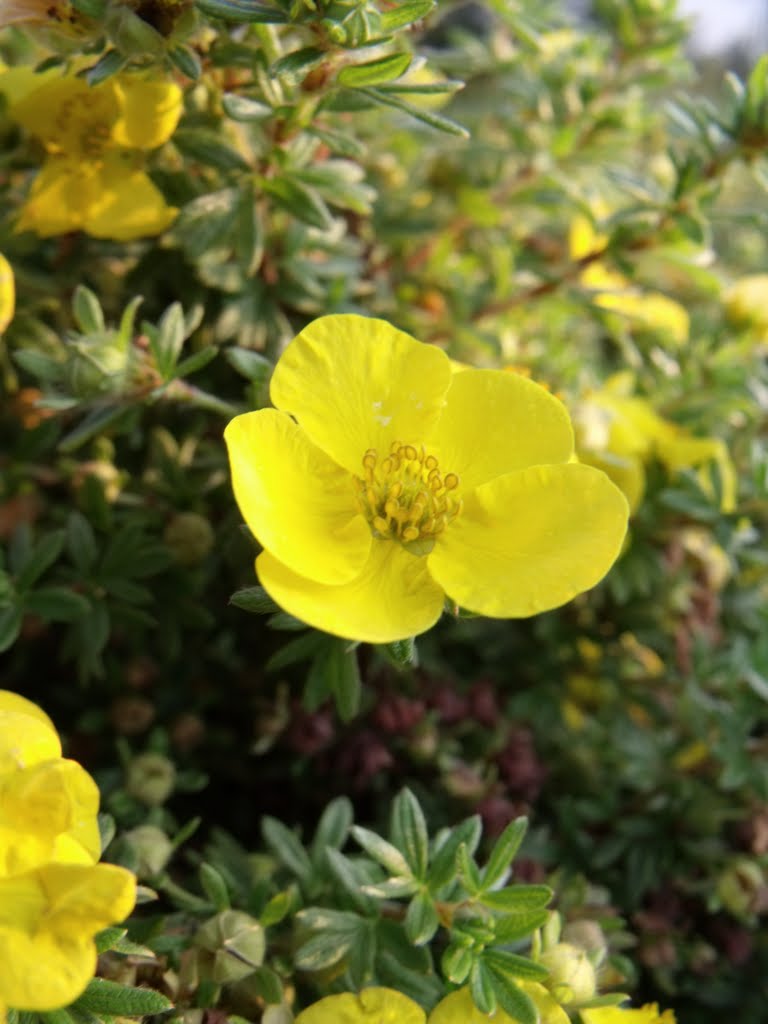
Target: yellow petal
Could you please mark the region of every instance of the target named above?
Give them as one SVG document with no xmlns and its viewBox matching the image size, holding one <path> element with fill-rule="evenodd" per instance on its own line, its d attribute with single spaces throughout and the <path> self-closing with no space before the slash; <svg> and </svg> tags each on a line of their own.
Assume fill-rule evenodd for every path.
<svg viewBox="0 0 768 1024">
<path fill-rule="evenodd" d="M 601 452 L 584 451 L 579 453 L 580 461 L 603 471 L 622 492 L 625 496 L 629 504 L 630 514 L 634 514 L 639 507 L 645 492 L 646 475 L 643 463 L 638 457 L 615 455 L 609 451 Z"/>
<path fill-rule="evenodd" d="M 162 194 L 144 171 L 136 167 L 134 158 L 128 153 L 108 153 L 98 172 L 99 193 L 97 201 L 90 204 L 85 212 L 82 229 L 94 237 L 125 241 L 159 234 L 173 222 L 178 212 L 176 208 L 168 206 Z"/>
<path fill-rule="evenodd" d="M 272 598 L 289 613 L 320 630 L 348 639 L 376 643 L 386 643 L 416 635 L 430 628 L 440 616 L 444 600 L 443 592 L 430 577 L 426 565 L 426 559 L 409 553 L 395 541 L 380 540 L 372 544 L 369 559 L 359 577 L 348 583 L 337 586 L 318 584 L 294 573 L 266 551 L 257 558 L 256 567 L 260 581 Z"/>
<path fill-rule="evenodd" d="M 225 431 L 235 496 L 246 523 L 260 543 L 288 568 L 318 582 L 332 584 L 348 582 L 359 575 L 368 557 L 372 541 L 371 531 L 358 506 L 355 483 L 352 477 L 309 441 L 301 428 L 287 414 L 268 409 L 240 415 L 230 422 Z"/>
<path fill-rule="evenodd" d="M 475 369 L 453 375 L 444 410 L 433 436 L 433 444 L 443 472 L 451 472 L 459 475 L 462 492 L 507 473 L 533 465 L 567 462 L 573 452 L 573 434 L 568 414 L 562 403 L 539 385 L 517 374 L 494 370 Z"/>
<path fill-rule="evenodd" d="M 92 937 L 105 926 L 122 920 L 131 910 L 135 901 L 135 879 L 127 870 L 111 865 L 46 865 L 33 872 L 0 881 L 0 1002 L 24 1010 L 51 1010 L 67 1005 L 79 996 L 94 973 L 97 957 Z"/>
<path fill-rule="evenodd" d="M 445 997 L 433 1010 L 428 1019 L 428 1024 L 517 1024 L 517 1018 L 513 1018 L 499 1007 L 491 1019 L 475 1007 L 468 988 L 464 988 Z M 540 1024 L 569 1024 L 568 1016 L 541 984 L 535 982 L 517 981 L 518 985 L 533 1001 L 538 1011 Z"/>
<path fill-rule="evenodd" d="M 271 398 L 277 407 L 295 416 L 312 441 L 342 466 L 357 476 L 362 476 L 362 459 L 369 448 L 388 455 L 392 442 L 417 445 L 426 441 L 438 419 L 451 378 L 450 361 L 440 349 L 414 340 L 385 321 L 350 314 L 325 316 L 310 323 L 288 346 L 278 362 L 271 383 Z"/>
<path fill-rule="evenodd" d="M 11 105 L 11 116 L 29 132 L 38 138 L 53 152 L 62 153 L 76 160 L 92 159 L 108 139 L 113 125 L 120 114 L 120 107 L 113 82 L 109 81 L 96 86 L 89 86 L 85 79 L 74 76 L 59 77 L 54 80 L 47 80 Z"/>
<path fill-rule="evenodd" d="M 721 511 L 728 513 L 733 512 L 736 506 L 737 477 L 734 465 L 724 441 L 716 438 L 701 438 L 693 437 L 684 430 L 671 423 L 665 423 L 667 429 L 657 441 L 656 451 L 661 461 L 673 472 L 681 469 L 695 467 L 711 461 L 717 465 L 720 475 L 722 492 L 721 503 Z M 704 479 L 703 483 L 706 489 L 709 483 Z"/>
<path fill-rule="evenodd" d="M 675 1016 L 672 1010 L 667 1010 L 660 1014 L 657 1004 L 647 1004 L 641 1008 L 603 1007 L 580 1010 L 580 1016 L 583 1024 L 675 1024 Z"/>
<path fill-rule="evenodd" d="M 626 499 L 603 473 L 588 466 L 573 463 L 555 466 L 539 466 L 506 475 L 481 486 L 467 496 L 463 511 L 441 534 L 427 559 L 430 572 L 454 602 L 472 611 L 494 617 L 524 617 L 557 607 L 593 586 L 604 576 L 619 554 L 626 531 L 628 511 Z"/>
<path fill-rule="evenodd" d="M 13 271 L 6 257 L 0 252 L 0 335 L 4 332 L 13 318 L 15 311 L 15 285 Z"/>
<path fill-rule="evenodd" d="M 41 237 L 49 237 L 82 229 L 88 210 L 101 200 L 97 165 L 79 162 L 62 156 L 50 156 L 45 161 L 33 184 L 15 227 L 18 232 L 29 230 Z"/>
<path fill-rule="evenodd" d="M 121 74 L 114 79 L 117 96 L 120 103 L 121 112 L 112 129 L 112 140 L 119 145 L 145 150 L 156 148 L 168 140 L 174 132 L 182 112 L 182 92 L 176 84 L 166 79 L 149 77 L 141 74 Z"/>
<path fill-rule="evenodd" d="M 659 292 L 649 292 L 643 293 L 633 289 L 614 293 L 599 294 L 594 302 L 602 308 L 624 316 L 649 330 L 656 331 L 665 335 L 668 341 L 676 345 L 681 345 L 688 339 L 690 326 L 689 314 L 681 304 Z"/>
<path fill-rule="evenodd" d="M 6 690 L 0 690 L 0 713 L 11 712 L 23 714 L 36 719 L 46 725 L 52 732 L 56 733 L 56 729 L 52 720 L 37 704 L 17 693 Z"/>
<path fill-rule="evenodd" d="M 329 996 L 314 1004 L 301 1012 L 296 1019 L 296 1024 L 425 1024 L 426 1018 L 423 1010 L 411 999 L 397 991 L 381 987 L 364 988 L 359 994 L 347 993 Z"/>
<path fill-rule="evenodd" d="M 8 710 L 0 712 L 0 774 L 15 772 L 21 768 L 61 756 L 61 745 L 57 734 L 45 721 L 22 712 Z"/>
</svg>

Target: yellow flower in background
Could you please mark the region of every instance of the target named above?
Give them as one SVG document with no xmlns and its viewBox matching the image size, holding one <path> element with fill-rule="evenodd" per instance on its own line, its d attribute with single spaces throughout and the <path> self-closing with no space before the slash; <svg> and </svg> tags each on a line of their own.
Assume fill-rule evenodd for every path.
<svg viewBox="0 0 768 1024">
<path fill-rule="evenodd" d="M 8 98 L 11 117 L 44 145 L 47 154 L 16 224 L 17 231 L 30 230 L 43 237 L 81 230 L 96 237 L 125 241 L 162 232 L 174 219 L 177 211 L 169 205 L 144 170 L 145 154 L 171 138 L 182 110 L 182 92 L 172 81 L 129 72 L 92 87 L 82 78 L 50 71 L 38 75 L 23 66 L 0 74 L 0 91 Z"/>
<path fill-rule="evenodd" d="M 740 327 L 754 330 L 763 342 L 768 340 L 768 274 L 756 274 L 740 278 L 727 289 L 724 296 L 724 304 L 727 316 L 730 322 Z"/>
<path fill-rule="evenodd" d="M 96 953 L 93 937 L 101 929 L 126 917 L 135 903 L 135 877 L 119 866 L 97 864 L 101 848 L 97 818 L 99 795 L 94 782 L 79 764 L 61 757 L 61 743 L 52 722 L 40 708 L 18 694 L 0 690 L 0 1008 L 46 1011 L 66 1006 L 80 995 L 95 971 Z"/>
<path fill-rule="evenodd" d="M 355 641 L 388 642 L 421 633 L 438 621 L 446 595 L 458 605 L 488 617 L 525 617 L 561 605 L 601 580 L 617 556 L 626 531 L 627 505 L 622 494 L 601 471 L 572 462 L 573 432 L 563 403 L 528 379 L 493 369 L 453 373 L 446 355 L 379 320 L 353 315 L 333 315 L 314 321 L 289 344 L 275 368 L 270 395 L 276 407 L 237 416 L 226 429 L 234 492 L 246 522 L 264 549 L 255 562 L 260 582 L 279 605 L 312 626 Z"/>
<path fill-rule="evenodd" d="M 645 463 L 656 457 L 671 473 L 691 468 L 706 470 L 707 464 L 715 463 L 719 470 L 722 488 L 721 510 L 732 513 L 736 503 L 736 472 L 725 444 L 721 439 L 696 437 L 683 427 L 661 417 L 648 400 L 634 395 L 634 378 L 630 372 L 621 372 L 610 377 L 602 388 L 587 395 L 579 407 L 575 416 L 578 455 L 581 460 L 605 471 L 627 497 L 632 513 L 639 505 L 645 490 Z M 712 488 L 708 478 L 701 475 L 702 486 Z"/>
<path fill-rule="evenodd" d="M 594 293 L 593 303 L 608 312 L 618 314 L 640 327 L 663 334 L 669 342 L 678 347 L 688 341 L 690 322 L 688 314 L 684 307 L 660 292 L 644 291 L 622 274 L 609 268 L 596 259 L 584 267 L 579 279 L 581 284 Z M 575 218 L 571 225 L 569 237 L 570 258 L 577 260 L 602 253 L 607 245 L 607 238 L 596 231 L 592 222 L 584 215 Z M 603 204 L 596 204 L 595 215 L 604 216 L 607 212 Z"/>
<path fill-rule="evenodd" d="M 123 920 L 132 911 L 135 901 L 135 878 L 124 868 L 106 864 L 84 865 L 50 863 L 29 872 L 0 880 L 0 1003 L 18 1010 L 47 1011 L 65 1007 L 79 996 L 94 975 L 97 957 L 94 935 L 107 926 Z"/>
<path fill-rule="evenodd" d="M 380 987 L 365 988 L 359 994 L 345 993 L 326 997 L 299 1013 L 294 1024 L 426 1024 L 426 1015 L 417 1003 L 401 993 L 391 989 Z"/>
<path fill-rule="evenodd" d="M 464 988 L 445 997 L 430 1014 L 428 1024 L 505 1024 L 518 1024 L 518 1020 L 499 1008 L 492 1017 L 482 1013 L 475 1007 L 468 988 Z M 569 1017 L 563 1009 L 541 984 L 535 982 L 517 981 L 517 985 L 532 999 L 539 1016 L 539 1024 L 570 1024 Z"/>
<path fill-rule="evenodd" d="M 0 252 L 0 336 L 5 331 L 13 318 L 15 311 L 15 283 L 13 271 L 5 256 Z"/>
<path fill-rule="evenodd" d="M 676 1024 L 675 1015 L 670 1009 L 660 1013 L 657 1004 L 647 1004 L 641 1008 L 605 1007 L 581 1010 L 580 1015 L 582 1024 Z"/>
</svg>

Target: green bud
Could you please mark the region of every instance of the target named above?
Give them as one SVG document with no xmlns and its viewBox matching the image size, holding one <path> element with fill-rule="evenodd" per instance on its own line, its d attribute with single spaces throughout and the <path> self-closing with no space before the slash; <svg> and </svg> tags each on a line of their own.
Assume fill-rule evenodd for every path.
<svg viewBox="0 0 768 1024">
<path fill-rule="evenodd" d="M 149 752 L 137 756 L 128 765 L 125 789 L 133 797 L 149 806 L 160 806 L 168 799 L 174 788 L 176 771 L 173 763 L 163 755 L 158 753 Z"/>
<path fill-rule="evenodd" d="M 265 948 L 264 930 L 260 923 L 244 912 L 233 910 L 226 910 L 219 913 L 200 926 L 195 936 L 194 943 L 200 949 L 199 964 L 201 974 L 218 984 L 238 981 L 250 974 L 263 963 Z"/>
<path fill-rule="evenodd" d="M 599 961 L 603 959 L 607 950 L 606 936 L 597 921 L 586 919 L 568 922 L 563 929 L 562 935 L 564 942 L 571 944 L 582 949 L 588 953 L 593 963 L 596 955 Z"/>
<path fill-rule="evenodd" d="M 178 513 L 168 524 L 164 532 L 164 540 L 177 562 L 185 566 L 193 566 L 201 563 L 211 551 L 215 540 L 214 532 L 208 520 L 196 513 Z"/>
<path fill-rule="evenodd" d="M 173 852 L 173 844 L 166 834 L 160 829 L 152 825 L 142 825 L 125 833 L 124 838 L 132 848 L 137 857 L 136 873 L 140 879 L 152 878 L 159 874 L 166 866 Z"/>
<path fill-rule="evenodd" d="M 596 979 L 595 970 L 585 950 L 566 942 L 561 942 L 542 954 L 540 961 L 551 973 L 544 983 L 558 1002 L 564 1005 L 584 1002 L 594 997 L 596 990 Z"/>
<path fill-rule="evenodd" d="M 762 869 L 755 862 L 743 857 L 733 861 L 718 877 L 716 885 L 716 894 L 723 908 L 738 918 L 748 917 L 755 912 L 759 897 L 765 887 L 765 881 Z"/>
</svg>

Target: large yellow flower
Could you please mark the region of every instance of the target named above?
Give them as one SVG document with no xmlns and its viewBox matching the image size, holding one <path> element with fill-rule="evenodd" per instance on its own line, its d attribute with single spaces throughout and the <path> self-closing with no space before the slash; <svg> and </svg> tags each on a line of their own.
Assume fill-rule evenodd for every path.
<svg viewBox="0 0 768 1024">
<path fill-rule="evenodd" d="M 0 252 L 0 336 L 3 333 L 13 318 L 15 311 L 15 282 L 12 269 L 5 256 Z"/>
<path fill-rule="evenodd" d="M 0 74 L 0 91 L 9 99 L 11 117 L 42 142 L 47 154 L 18 219 L 17 230 L 31 230 L 43 238 L 80 229 L 96 237 L 125 241 L 162 232 L 177 215 L 144 171 L 145 154 L 169 139 L 179 121 L 182 105 L 181 91 L 173 82 L 139 73 L 124 73 L 91 88 L 83 78 L 51 71 L 37 75 L 24 66 Z"/>
<path fill-rule="evenodd" d="M 381 321 L 354 315 L 331 315 L 312 322 L 284 351 L 270 384 L 274 408 L 237 416 L 226 429 L 235 495 L 245 520 L 264 549 L 255 563 L 261 583 L 277 603 L 308 624 L 342 637 L 372 642 L 388 642 L 424 632 L 438 620 L 446 598 L 473 612 L 494 617 L 524 617 L 559 606 L 599 581 L 617 557 L 626 530 L 627 504 L 621 493 L 600 470 L 571 462 L 574 435 L 562 402 L 531 381 L 502 371 L 474 370 L 453 374 L 446 355 Z"/>
<path fill-rule="evenodd" d="M 606 1007 L 583 1010 L 580 1013 L 582 1024 L 675 1024 L 675 1015 L 670 1009 L 660 1013 L 657 1004 L 648 1004 L 640 1008 Z"/>
<path fill-rule="evenodd" d="M 66 1006 L 80 995 L 94 974 L 97 956 L 93 936 L 106 926 L 124 919 L 132 911 L 135 900 L 135 878 L 123 868 L 107 864 L 85 865 L 51 863 L 29 872 L 0 880 L 0 1004 L 22 1010 L 48 1011 Z"/>
</svg>

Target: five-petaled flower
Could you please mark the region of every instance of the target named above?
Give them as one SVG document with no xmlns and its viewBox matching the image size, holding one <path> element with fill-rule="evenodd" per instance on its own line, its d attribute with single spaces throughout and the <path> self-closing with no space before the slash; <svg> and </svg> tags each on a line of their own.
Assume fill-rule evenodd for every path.
<svg viewBox="0 0 768 1024">
<path fill-rule="evenodd" d="M 46 154 L 42 168 L 35 179 L 16 226 L 18 231 L 29 230 L 44 238 L 81 229 L 92 236 L 125 241 L 162 232 L 176 216 L 176 209 L 170 206 L 144 170 L 145 154 L 171 138 L 182 110 L 182 94 L 175 82 L 141 73 L 124 73 L 92 87 L 83 78 L 49 71 L 37 75 L 28 67 L 18 67 L 0 74 L 0 92 L 8 98 L 11 117 L 44 144 Z"/>
<path fill-rule="evenodd" d="M 389 642 L 427 631 L 439 618 L 447 595 L 455 605 L 491 617 L 524 617 L 559 606 L 600 581 L 617 556 L 626 531 L 627 503 L 602 471 L 573 462 L 573 432 L 564 405 L 540 386 L 515 374 L 479 369 L 455 373 L 442 350 L 419 342 L 385 322 L 354 315 L 330 315 L 314 321 L 289 344 L 277 364 L 270 387 L 274 408 L 239 415 L 226 428 L 235 495 L 247 524 L 264 549 L 255 562 L 259 579 L 272 598 L 290 613 L 317 628 L 352 640 Z"/>
<path fill-rule="evenodd" d="M 94 974 L 97 954 L 93 936 L 107 925 L 125 918 L 135 903 L 135 877 L 122 867 L 97 863 L 101 849 L 97 817 L 99 797 L 95 783 L 79 764 L 61 757 L 61 743 L 49 718 L 36 705 L 16 694 L 0 690 L 0 1017 L 6 1007 L 31 1011 L 52 1011 L 76 1000 Z"/>
</svg>

